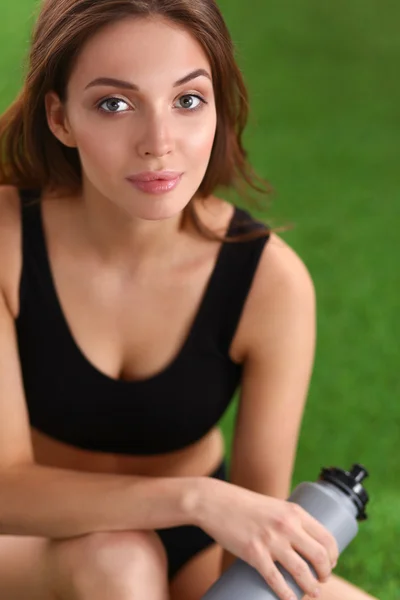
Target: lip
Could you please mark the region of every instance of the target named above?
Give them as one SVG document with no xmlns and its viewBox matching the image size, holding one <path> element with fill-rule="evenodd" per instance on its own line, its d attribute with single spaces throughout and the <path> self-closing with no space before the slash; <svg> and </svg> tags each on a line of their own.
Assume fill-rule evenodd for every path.
<svg viewBox="0 0 400 600">
<path fill-rule="evenodd" d="M 127 178 L 128 181 L 137 189 L 147 194 L 156 195 L 164 194 L 171 191 L 177 187 L 181 180 L 183 173 L 168 171 L 154 171 L 152 172 L 144 172 Z"/>
<path fill-rule="evenodd" d="M 129 176 L 128 179 L 133 182 L 141 182 L 164 181 L 172 181 L 178 179 L 182 174 L 181 172 L 173 171 L 168 171 L 152 171 L 144 172 Z"/>
</svg>

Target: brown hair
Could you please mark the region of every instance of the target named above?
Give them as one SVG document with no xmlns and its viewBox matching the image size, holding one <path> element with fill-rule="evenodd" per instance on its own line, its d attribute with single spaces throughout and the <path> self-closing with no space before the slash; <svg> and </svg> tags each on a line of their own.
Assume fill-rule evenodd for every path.
<svg viewBox="0 0 400 600">
<path fill-rule="evenodd" d="M 44 0 L 32 37 L 28 69 L 23 88 L 16 100 L 0 118 L 0 184 L 9 184 L 22 188 L 43 188 L 71 193 L 78 192 L 82 186 L 80 160 L 76 149 L 66 147 L 53 135 L 48 126 L 45 109 L 45 94 L 51 90 L 56 92 L 63 102 L 66 98 L 68 79 L 80 51 L 87 40 L 102 27 L 125 18 L 135 16 L 143 17 L 157 15 L 173 21 L 189 30 L 201 44 L 209 60 L 212 71 L 217 114 L 217 129 L 208 168 L 196 195 L 205 199 L 219 186 L 234 188 L 243 193 L 246 187 L 262 193 L 269 193 L 269 184 L 256 176 L 247 160 L 247 155 L 242 143 L 242 137 L 248 116 L 248 94 L 239 68 L 235 60 L 233 44 L 229 32 L 215 0 L 76 0 Z M 201 223 L 191 201 L 187 209 L 197 228 L 203 235 L 216 239 L 223 239 L 212 232 Z M 269 231 L 255 231 L 240 238 L 259 237 Z"/>
</svg>

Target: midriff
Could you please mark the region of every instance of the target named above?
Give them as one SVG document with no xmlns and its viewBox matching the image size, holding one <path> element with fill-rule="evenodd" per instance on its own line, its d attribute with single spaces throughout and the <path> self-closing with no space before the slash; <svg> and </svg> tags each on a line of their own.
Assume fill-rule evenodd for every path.
<svg viewBox="0 0 400 600">
<path fill-rule="evenodd" d="M 78 448 L 58 441 L 32 428 L 31 433 L 36 462 L 42 465 L 88 472 L 165 477 L 202 476 L 211 474 L 218 466 L 223 458 L 225 449 L 223 436 L 217 425 L 208 434 L 198 441 L 182 450 L 150 456 L 124 455 L 90 451 Z"/>
</svg>

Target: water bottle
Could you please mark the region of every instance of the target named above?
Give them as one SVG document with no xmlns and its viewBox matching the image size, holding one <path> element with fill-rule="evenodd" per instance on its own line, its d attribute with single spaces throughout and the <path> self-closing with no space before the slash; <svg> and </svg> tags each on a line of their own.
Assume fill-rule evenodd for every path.
<svg viewBox="0 0 400 600">
<path fill-rule="evenodd" d="M 368 475 L 367 471 L 361 464 L 354 464 L 350 472 L 334 467 L 322 469 L 317 482 L 304 482 L 299 484 L 287 500 L 296 503 L 302 507 L 324 526 L 335 537 L 340 553 L 344 550 L 356 535 L 358 531 L 358 522 L 366 519 L 365 507 L 369 499 L 367 493 L 361 483 Z M 237 559 L 222 575 L 206 593 L 201 600 L 279 600 L 278 596 L 273 592 L 259 572 L 243 560 Z M 290 574 L 277 563 L 277 567 L 293 592 L 294 597 L 300 600 L 305 594 Z M 316 573 L 311 564 L 307 562 L 315 577 Z"/>
</svg>

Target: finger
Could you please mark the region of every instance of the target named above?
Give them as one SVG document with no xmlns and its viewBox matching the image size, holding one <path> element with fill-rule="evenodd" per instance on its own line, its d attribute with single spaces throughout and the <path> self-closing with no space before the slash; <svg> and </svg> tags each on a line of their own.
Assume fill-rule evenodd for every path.
<svg viewBox="0 0 400 600">
<path fill-rule="evenodd" d="M 332 562 L 326 547 L 321 544 L 308 534 L 303 531 L 293 533 L 291 541 L 292 548 L 304 559 L 310 563 L 315 570 L 317 576 L 320 582 L 326 582 L 329 577 L 330 577 L 332 569 Z"/>
<path fill-rule="evenodd" d="M 286 571 L 291 575 L 298 585 L 304 592 L 304 593 L 313 598 L 319 597 L 320 591 L 320 584 L 313 574 L 307 562 L 296 552 L 289 545 L 277 555 L 277 560 Z"/>
<path fill-rule="evenodd" d="M 288 585 L 284 578 L 271 558 L 272 557 L 264 556 L 260 562 L 260 567 L 255 567 L 259 572 L 273 592 L 278 596 L 280 600 L 295 600 L 295 595 Z"/>
<path fill-rule="evenodd" d="M 339 551 L 337 543 L 333 535 L 320 523 L 304 510 L 301 519 L 304 530 L 319 543 L 326 548 L 329 556 L 332 567 L 336 566 L 339 555 Z"/>
</svg>

